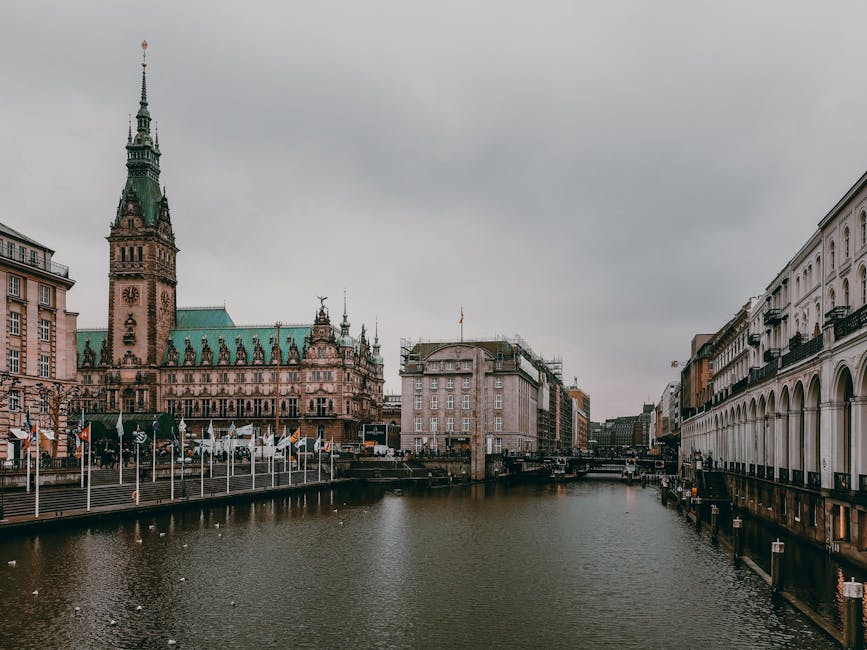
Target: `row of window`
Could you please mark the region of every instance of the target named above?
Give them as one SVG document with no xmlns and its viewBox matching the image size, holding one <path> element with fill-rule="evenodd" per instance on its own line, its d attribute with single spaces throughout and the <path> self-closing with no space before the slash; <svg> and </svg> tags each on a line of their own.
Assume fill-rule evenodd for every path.
<svg viewBox="0 0 867 650">
<path fill-rule="evenodd" d="M 7 286 L 8 288 L 8 295 L 18 298 L 25 297 L 22 295 L 23 279 L 19 276 L 9 273 Z M 43 306 L 52 306 L 52 288 L 50 285 L 40 284 L 38 289 L 39 293 L 39 304 Z"/>
<path fill-rule="evenodd" d="M 461 395 L 461 409 L 466 410 L 471 408 L 471 395 Z M 453 410 L 455 407 L 455 396 L 452 394 L 448 394 L 445 401 L 445 405 L 446 410 Z M 503 395 L 499 393 L 495 395 L 494 409 L 503 409 Z M 434 395 L 430 397 L 430 408 L 436 410 L 440 408 L 439 405 L 440 403 L 439 396 Z M 416 410 L 422 409 L 422 395 L 415 395 L 414 400 L 414 406 Z"/>
<path fill-rule="evenodd" d="M 18 336 L 21 334 L 21 313 L 14 311 L 9 311 L 9 335 Z M 40 319 L 38 330 L 38 337 L 40 341 L 50 341 L 51 331 L 51 321 L 48 319 Z"/>
<path fill-rule="evenodd" d="M 315 370 L 307 373 L 308 381 L 315 382 L 329 382 L 335 380 L 335 373 L 330 370 Z M 299 379 L 299 372 L 295 371 L 280 374 L 282 380 L 295 384 Z M 251 374 L 253 383 L 264 383 L 266 374 L 260 371 L 256 371 Z M 229 372 L 220 372 L 216 374 L 217 382 L 222 384 L 229 383 Z M 185 384 L 195 384 L 195 374 L 185 372 L 182 376 Z M 199 383 L 206 384 L 211 383 L 211 373 L 202 373 L 198 376 Z M 246 383 L 246 372 L 237 372 L 234 376 L 235 383 Z M 169 373 L 166 377 L 166 383 L 177 384 L 177 373 Z M 268 382 L 277 383 L 277 372 L 270 372 Z M 346 382 L 351 381 L 351 374 L 346 372 Z"/>
<path fill-rule="evenodd" d="M 19 350 L 15 349 L 8 350 L 7 365 L 7 371 L 13 374 L 20 374 L 21 370 L 21 354 Z M 50 355 L 46 354 L 40 354 L 38 362 L 38 376 L 41 378 L 50 378 Z"/>
<path fill-rule="evenodd" d="M 493 440 L 492 449 L 493 453 L 498 454 L 502 453 L 502 438 L 496 436 Z M 424 439 L 420 437 L 416 437 L 414 440 L 415 453 L 421 453 L 424 448 Z M 431 442 L 431 449 L 437 449 L 437 441 L 434 437 Z"/>
<path fill-rule="evenodd" d="M 5 256 L 11 259 L 17 259 L 19 262 L 26 263 L 29 256 L 29 264 L 36 266 L 40 266 L 41 256 L 41 252 L 33 249 L 28 249 L 23 245 L 17 244 L 11 241 L 6 241 L 6 254 Z"/>
<path fill-rule="evenodd" d="M 440 386 L 438 378 L 430 378 L 430 390 L 438 390 Z M 415 391 L 421 391 L 424 387 L 424 380 L 418 377 L 415 381 Z M 448 389 L 453 389 L 455 384 L 454 378 L 450 377 L 445 379 L 444 386 Z M 470 388 L 471 382 L 470 377 L 462 377 L 462 388 L 466 389 Z M 495 377 L 495 388 L 503 388 L 503 381 L 502 377 Z"/>
<path fill-rule="evenodd" d="M 232 399 L 221 398 L 216 400 L 203 400 L 191 399 L 167 400 L 167 411 L 173 415 L 182 415 L 187 418 L 198 417 L 259 417 L 273 415 L 275 406 L 274 399 L 262 398 L 244 399 L 246 398 Z M 334 401 L 323 396 L 308 400 L 308 408 L 306 415 L 321 417 L 334 415 Z M 293 397 L 280 401 L 280 410 L 282 415 L 291 418 L 299 417 L 299 399 Z M 345 403 L 345 414 L 350 415 L 353 408 L 352 403 L 348 399 Z"/>
<path fill-rule="evenodd" d="M 455 432 L 455 418 L 448 416 L 445 420 L 445 433 L 451 433 Z M 434 434 L 438 433 L 439 421 L 438 417 L 431 417 L 429 423 L 429 432 Z M 461 419 L 461 432 L 469 432 L 471 425 L 471 418 L 465 417 Z M 423 432 L 423 419 L 417 416 L 414 421 L 414 432 Z M 502 431 L 502 418 L 495 418 L 495 431 Z"/>
</svg>

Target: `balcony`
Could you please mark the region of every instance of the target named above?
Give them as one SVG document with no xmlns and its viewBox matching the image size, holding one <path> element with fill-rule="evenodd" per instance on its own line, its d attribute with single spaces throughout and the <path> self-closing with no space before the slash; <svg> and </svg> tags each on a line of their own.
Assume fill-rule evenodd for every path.
<svg viewBox="0 0 867 650">
<path fill-rule="evenodd" d="M 803 470 L 793 469 L 791 473 L 791 481 L 793 485 L 804 486 L 804 474 Z"/>
<path fill-rule="evenodd" d="M 0 248 L 0 257 L 8 259 L 18 263 L 22 265 L 32 267 L 63 278 L 69 278 L 69 267 L 56 263 L 50 260 L 50 258 L 41 252 L 35 259 L 30 257 L 21 261 L 20 256 L 8 255 L 8 248 Z"/>
<path fill-rule="evenodd" d="M 817 489 L 821 489 L 821 480 L 819 472 L 807 472 L 807 486 L 811 488 Z"/>
<path fill-rule="evenodd" d="M 850 477 L 849 473 L 841 472 L 834 472 L 834 489 L 837 490 L 847 491 L 851 489 L 850 481 Z"/>
<path fill-rule="evenodd" d="M 834 322 L 834 334 L 836 341 L 864 327 L 867 323 L 867 304 L 854 312 Z"/>
<path fill-rule="evenodd" d="M 825 313 L 825 325 L 829 324 L 834 323 L 845 318 L 848 314 L 849 310 L 849 306 L 837 306 Z"/>
<path fill-rule="evenodd" d="M 798 347 L 804 343 L 804 337 L 801 333 L 797 333 L 789 339 L 788 348 L 792 350 Z"/>
<path fill-rule="evenodd" d="M 750 369 L 749 380 L 749 385 L 756 385 L 774 377 L 778 371 L 779 363 L 779 359 L 773 359 L 764 366 L 759 368 L 754 368 Z"/>
<path fill-rule="evenodd" d="M 806 342 L 802 343 L 793 349 L 790 344 L 790 351 L 781 358 L 781 367 L 786 367 L 792 365 L 816 354 L 823 349 L 823 337 L 821 334 Z"/>
<path fill-rule="evenodd" d="M 765 351 L 763 355 L 763 359 L 766 363 L 778 358 L 781 356 L 781 350 L 778 348 L 770 348 Z"/>
<path fill-rule="evenodd" d="M 765 326 L 774 326 L 782 321 L 782 309 L 772 308 L 763 314 L 763 322 Z"/>
<path fill-rule="evenodd" d="M 761 339 L 761 334 L 757 333 L 752 333 L 748 335 L 748 344 L 751 346 L 756 347 L 760 345 Z"/>
</svg>

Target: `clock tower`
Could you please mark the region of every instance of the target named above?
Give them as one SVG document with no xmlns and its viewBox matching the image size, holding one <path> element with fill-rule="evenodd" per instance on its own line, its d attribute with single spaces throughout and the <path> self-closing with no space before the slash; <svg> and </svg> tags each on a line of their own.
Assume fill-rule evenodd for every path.
<svg viewBox="0 0 867 650">
<path fill-rule="evenodd" d="M 143 41 L 141 96 L 134 134 L 130 123 L 127 144 L 127 176 L 108 238 L 110 259 L 109 282 L 109 319 L 107 345 L 111 365 L 116 368 L 139 369 L 159 366 L 163 360 L 169 331 L 175 326 L 176 310 L 176 248 L 167 198 L 159 183 L 159 167 L 160 153 L 158 137 L 151 137 L 151 118 L 148 108 L 146 81 L 146 53 L 147 43 Z M 147 403 L 156 397 L 152 390 Z M 151 404 L 141 404 L 147 409 Z M 137 381 L 142 381 L 140 372 Z"/>
</svg>

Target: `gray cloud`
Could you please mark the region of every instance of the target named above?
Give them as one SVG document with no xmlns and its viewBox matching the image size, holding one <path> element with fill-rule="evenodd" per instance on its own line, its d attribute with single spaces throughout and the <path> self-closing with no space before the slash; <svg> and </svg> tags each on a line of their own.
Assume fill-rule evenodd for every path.
<svg viewBox="0 0 867 650">
<path fill-rule="evenodd" d="M 379 318 L 389 390 L 396 391 L 399 338 L 457 336 L 459 308 L 464 305 L 467 337 L 521 334 L 541 355 L 563 357 L 566 379 L 576 376 L 592 395 L 594 419 L 635 412 L 646 397 L 656 398 L 671 375 L 670 359 L 685 358 L 694 332 L 715 330 L 782 267 L 865 166 L 860 30 L 867 9 L 856 3 L 836 5 L 833 13 L 811 3 L 682 3 L 435 3 L 259 3 L 244 9 L 198 2 L 137 6 L 103 2 L 11 4 L 0 22 L 1 121 L 6 125 L 0 169 L 0 219 L 53 247 L 78 281 L 69 301 L 85 326 L 104 325 L 107 310 L 105 237 L 123 181 L 126 116 L 137 109 L 139 40 L 149 39 L 151 111 L 160 124 L 163 170 L 179 244 L 179 300 L 185 304 L 226 303 L 238 322 L 308 321 L 320 292 L 331 296 L 334 313 L 347 286 L 354 330 Z"/>
</svg>

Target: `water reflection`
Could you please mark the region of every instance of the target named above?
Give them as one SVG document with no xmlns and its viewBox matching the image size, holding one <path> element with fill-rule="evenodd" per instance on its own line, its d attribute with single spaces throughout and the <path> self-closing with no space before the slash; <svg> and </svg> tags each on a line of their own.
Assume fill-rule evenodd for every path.
<svg viewBox="0 0 867 650">
<path fill-rule="evenodd" d="M 191 510 L 0 542 L 0 603 L 7 615 L 0 619 L 0 647 L 165 647 L 170 637 L 181 647 L 491 647 L 565 647 L 626 648 L 688 647 L 723 648 L 833 647 L 791 608 L 774 606 L 766 585 L 750 572 L 733 566 L 728 554 L 703 542 L 674 511 L 660 507 L 653 491 L 609 481 L 586 481 L 568 485 L 518 486 L 487 485 L 396 493 L 383 489 L 341 490 Z M 7 567 L 8 559 L 18 559 L 17 569 Z"/>
</svg>

